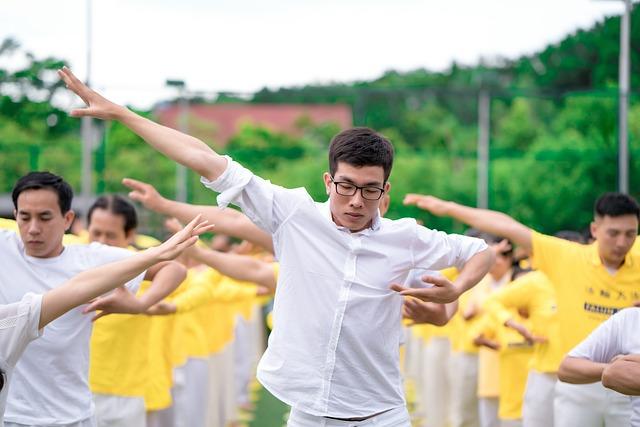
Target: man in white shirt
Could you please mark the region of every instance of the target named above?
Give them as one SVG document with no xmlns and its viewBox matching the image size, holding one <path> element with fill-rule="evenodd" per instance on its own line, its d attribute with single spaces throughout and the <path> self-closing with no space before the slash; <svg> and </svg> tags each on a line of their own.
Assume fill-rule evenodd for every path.
<svg viewBox="0 0 640 427">
<path fill-rule="evenodd" d="M 633 369 L 637 364 L 640 353 L 640 335 L 638 331 L 640 324 L 640 308 L 633 307 L 624 309 L 615 314 L 599 326 L 583 341 L 570 351 L 563 361 L 558 372 L 558 378 L 562 381 L 575 384 L 585 384 L 601 382 L 606 387 L 611 388 L 621 393 L 630 395 L 632 410 L 630 425 L 640 427 L 640 388 L 636 377 L 635 384 L 624 380 L 638 374 L 638 370 Z M 598 418 L 590 416 L 589 408 L 585 408 L 582 425 L 591 426 L 590 420 Z M 601 405 L 611 405 L 616 403 L 611 401 L 602 401 Z M 626 412 L 626 407 L 620 407 L 620 413 Z"/>
<path fill-rule="evenodd" d="M 292 427 L 318 426 L 374 425 L 388 427 L 409 427 L 410 423 L 404 399 L 399 364 L 402 298 L 398 294 L 411 295 L 439 303 L 451 303 L 485 276 L 493 260 L 493 254 L 481 240 L 433 231 L 420 226 L 412 219 L 393 221 L 379 217 L 380 198 L 391 188 L 388 182 L 394 151 L 390 142 L 370 129 L 356 128 L 342 132 L 332 140 L 329 154 L 330 172 L 323 175 L 329 201 L 316 204 L 304 189 L 292 190 L 272 185 L 226 157 L 220 156 L 199 140 L 159 125 L 107 100 L 88 88 L 66 69 L 58 72 L 67 85 L 87 103 L 88 108 L 70 112 L 74 116 L 89 116 L 120 121 L 165 155 L 199 173 L 205 186 L 219 192 L 218 203 L 223 206 L 234 202 L 257 225 L 272 235 L 276 255 L 281 265 L 274 306 L 274 326 L 267 349 L 258 367 L 258 378 L 271 393 L 292 407 L 288 425 Z M 454 284 L 444 278 L 424 277 L 433 287 L 420 289 L 390 288 L 390 284 L 404 282 L 410 270 L 416 268 L 439 270 L 454 264 L 462 270 Z"/>
<path fill-rule="evenodd" d="M 7 232 L 0 235 L 0 304 L 18 303 L 26 293 L 45 294 L 84 270 L 131 256 L 132 252 L 99 244 L 62 246 L 62 237 L 74 218 L 71 204 L 73 194 L 70 186 L 62 178 L 47 172 L 31 172 L 18 180 L 12 194 L 20 236 Z M 92 397 L 88 385 L 89 340 L 91 332 L 91 316 L 84 315 L 79 307 L 62 316 L 50 324 L 45 334 L 25 351 L 14 372 L 5 414 L 5 425 L 10 427 L 63 425 L 73 427 L 85 427 L 94 426 Z M 110 312 L 132 312 L 131 300 L 117 301 L 112 294 L 103 297 Z M 130 290 L 135 291 L 143 275 L 126 285 Z M 99 301 L 95 306 L 102 307 Z"/>
</svg>

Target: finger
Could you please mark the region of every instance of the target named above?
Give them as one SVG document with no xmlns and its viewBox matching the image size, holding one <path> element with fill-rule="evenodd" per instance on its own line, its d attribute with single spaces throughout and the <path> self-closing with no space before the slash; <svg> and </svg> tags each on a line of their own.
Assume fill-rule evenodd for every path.
<svg viewBox="0 0 640 427">
<path fill-rule="evenodd" d="M 198 237 L 196 236 L 192 236 L 187 240 L 178 244 L 175 249 L 180 253 L 186 249 L 192 246 L 198 241 Z"/>
<path fill-rule="evenodd" d="M 143 182 L 133 179 L 129 178 L 126 178 L 122 179 L 122 184 L 131 189 L 136 190 L 143 192 L 145 192 L 145 191 L 149 185 Z"/>
<path fill-rule="evenodd" d="M 75 109 L 73 110 L 68 114 L 72 117 L 80 117 L 91 116 L 91 112 L 90 109 L 86 108 L 82 108 L 84 109 Z"/>
<path fill-rule="evenodd" d="M 449 282 L 449 280 L 441 276 L 427 275 L 425 275 L 420 278 L 423 282 L 432 284 L 435 286 L 441 286 L 439 287 L 446 286 Z"/>
<path fill-rule="evenodd" d="M 93 311 L 100 310 L 101 308 L 102 302 L 101 300 L 97 300 L 87 305 L 83 310 L 83 314 L 86 314 Z"/>
<path fill-rule="evenodd" d="M 92 322 L 94 322 L 99 319 L 112 313 L 108 312 L 109 311 L 101 311 L 92 318 Z"/>
<path fill-rule="evenodd" d="M 409 205 L 416 204 L 418 201 L 420 196 L 416 194 L 406 194 L 403 200 L 403 204 L 405 205 Z"/>
<path fill-rule="evenodd" d="M 209 224 L 211 225 L 207 225 L 194 231 L 193 235 L 198 236 L 208 232 L 212 232 L 215 228 L 215 225 L 213 224 Z"/>
<path fill-rule="evenodd" d="M 399 284 L 395 283 L 390 286 L 390 289 L 395 291 L 397 292 L 401 292 L 405 290 L 407 290 L 410 288 L 407 288 Z"/>
</svg>

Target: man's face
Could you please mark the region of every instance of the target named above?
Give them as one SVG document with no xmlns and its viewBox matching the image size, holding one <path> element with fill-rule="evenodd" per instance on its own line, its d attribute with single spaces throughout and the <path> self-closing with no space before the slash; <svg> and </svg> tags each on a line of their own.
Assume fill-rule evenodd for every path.
<svg viewBox="0 0 640 427">
<path fill-rule="evenodd" d="M 598 243 L 599 256 L 605 265 L 618 268 L 624 261 L 625 256 L 631 249 L 635 241 L 638 231 L 638 218 L 634 215 L 624 215 L 615 217 L 607 216 L 597 217 L 591 225 L 591 231 L 593 235 Z"/>
<path fill-rule="evenodd" d="M 27 255 L 39 258 L 50 258 L 60 255 L 63 249 L 62 240 L 64 234 L 73 221 L 74 213 L 70 211 L 63 215 L 61 211 L 57 194 L 54 190 L 46 189 L 34 189 L 21 192 L 17 200 L 17 208 L 14 212 L 24 246 Z"/>
<path fill-rule="evenodd" d="M 106 245 L 125 248 L 131 243 L 132 232 L 125 234 L 125 218 L 121 215 L 117 215 L 107 210 L 98 208 L 92 212 L 88 229 L 90 242 L 98 242 Z"/>
<path fill-rule="evenodd" d="M 370 200 L 363 198 L 361 189 L 351 196 L 346 196 L 337 193 L 336 186 L 331 180 L 331 176 L 325 172 L 324 179 L 327 193 L 330 200 L 330 208 L 334 222 L 338 225 L 348 228 L 352 232 L 360 231 L 370 226 L 373 218 L 377 215 L 381 200 Z M 384 183 L 384 169 L 380 166 L 368 166 L 358 167 L 339 161 L 333 180 L 337 182 L 343 182 L 361 187 L 370 187 L 383 188 L 387 193 L 390 187 L 389 183 Z"/>
</svg>

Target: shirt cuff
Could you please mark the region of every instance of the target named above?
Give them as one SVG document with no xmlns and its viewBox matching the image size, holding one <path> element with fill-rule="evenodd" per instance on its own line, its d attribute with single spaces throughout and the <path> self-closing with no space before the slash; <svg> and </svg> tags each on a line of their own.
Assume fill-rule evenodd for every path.
<svg viewBox="0 0 640 427">
<path fill-rule="evenodd" d="M 217 205 L 222 208 L 226 207 L 233 201 L 237 199 L 245 187 L 250 181 L 253 175 L 250 171 L 231 159 L 231 157 L 224 155 L 227 160 L 227 167 L 221 175 L 216 179 L 211 181 L 202 176 L 200 179 L 201 183 L 206 187 L 216 192 L 220 193 L 217 197 Z"/>
</svg>

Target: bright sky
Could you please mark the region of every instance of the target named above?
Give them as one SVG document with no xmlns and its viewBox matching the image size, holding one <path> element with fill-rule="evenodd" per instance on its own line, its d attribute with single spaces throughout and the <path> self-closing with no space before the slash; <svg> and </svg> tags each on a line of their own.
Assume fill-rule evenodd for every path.
<svg viewBox="0 0 640 427">
<path fill-rule="evenodd" d="M 87 73 L 87 3 L 93 1 L 91 79 L 93 86 L 115 101 L 145 108 L 176 93 L 165 87 L 165 79 L 183 79 L 191 90 L 208 92 L 223 91 L 252 92 L 262 88 L 371 79 L 390 69 L 405 71 L 423 67 L 433 70 L 444 70 L 454 61 L 464 64 L 474 64 L 482 57 L 514 57 L 534 52 L 580 28 L 588 28 L 607 15 L 620 15 L 624 9 L 621 1 L 571 0 L 198 0 L 3 0 L 0 21 L 0 38 L 13 37 L 37 57 L 52 56 L 69 60 L 75 73 L 84 80 Z M 11 58 L 8 66 L 17 66 L 20 58 Z"/>
</svg>

